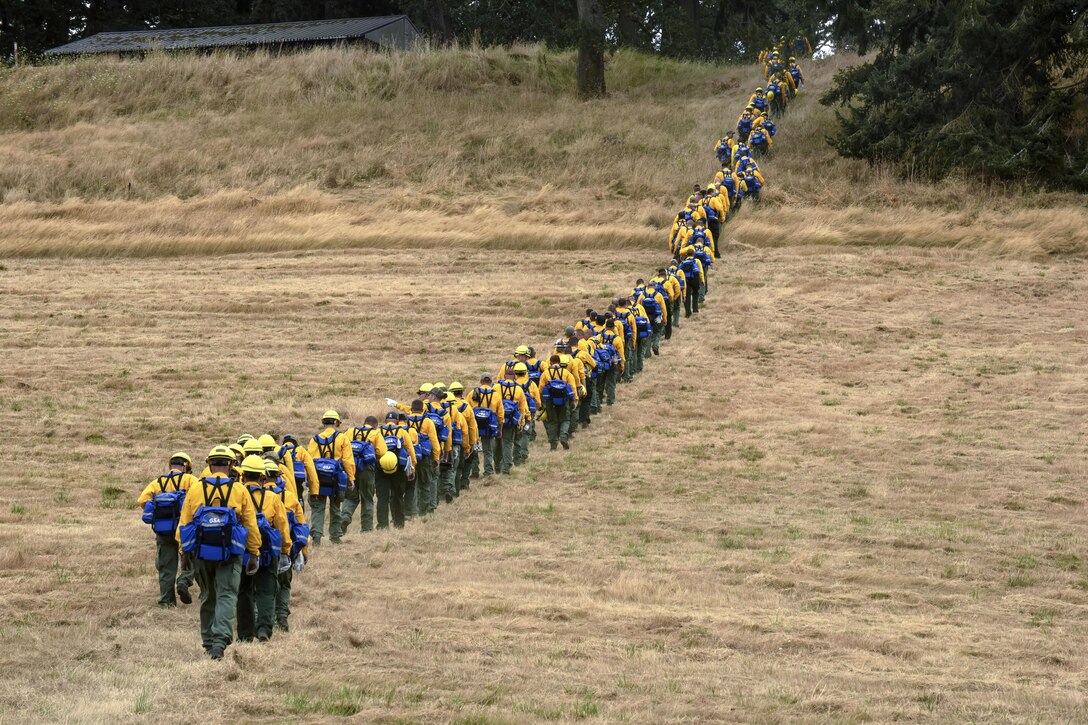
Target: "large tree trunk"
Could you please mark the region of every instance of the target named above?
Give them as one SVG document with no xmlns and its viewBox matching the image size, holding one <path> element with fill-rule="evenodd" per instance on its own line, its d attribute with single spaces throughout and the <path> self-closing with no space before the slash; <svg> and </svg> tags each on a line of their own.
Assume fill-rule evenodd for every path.
<svg viewBox="0 0 1088 725">
<path fill-rule="evenodd" d="M 638 22 L 630 10 L 623 10 L 618 14 L 617 33 L 620 46 L 631 48 L 641 48 Z"/>
<path fill-rule="evenodd" d="M 433 40 L 443 45 L 448 44 L 454 40 L 453 20 L 445 0 L 425 0 L 424 9 L 427 25 Z"/>
<path fill-rule="evenodd" d="M 604 55 L 604 29 L 605 23 L 601 0 L 576 0 L 579 20 L 579 47 L 577 71 L 578 93 L 585 98 L 600 97 L 605 95 Z"/>
</svg>

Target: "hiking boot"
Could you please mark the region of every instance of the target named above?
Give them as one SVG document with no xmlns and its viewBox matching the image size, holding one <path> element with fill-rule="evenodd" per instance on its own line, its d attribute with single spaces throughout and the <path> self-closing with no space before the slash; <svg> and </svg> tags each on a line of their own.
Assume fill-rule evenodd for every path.
<svg viewBox="0 0 1088 725">
<path fill-rule="evenodd" d="M 192 597 L 186 584 L 178 583 L 176 590 L 178 598 L 183 604 L 192 604 Z"/>
<path fill-rule="evenodd" d="M 445 502 L 448 504 L 452 504 L 454 499 L 452 495 L 447 493 L 444 498 L 445 498 Z"/>
<path fill-rule="evenodd" d="M 550 450 L 552 451 L 556 451 L 558 448 L 558 444 L 551 444 L 550 446 Z"/>
<path fill-rule="evenodd" d="M 284 617 L 277 620 L 276 625 L 280 629 L 285 632 L 289 632 L 289 628 L 288 619 Z"/>
<path fill-rule="evenodd" d="M 214 646 L 208 651 L 208 656 L 213 660 L 222 660 L 224 656 L 224 648 L 221 646 Z"/>
<path fill-rule="evenodd" d="M 267 642 L 271 639 L 271 634 L 267 632 L 262 631 L 257 634 L 257 640 L 260 642 Z"/>
<path fill-rule="evenodd" d="M 332 538 L 330 539 L 332 543 L 337 545 L 341 545 L 343 542 L 341 538 Z"/>
<path fill-rule="evenodd" d="M 562 446 L 565 450 L 569 450 L 570 447 L 569 442 L 567 439 L 562 439 L 560 442 Z"/>
</svg>

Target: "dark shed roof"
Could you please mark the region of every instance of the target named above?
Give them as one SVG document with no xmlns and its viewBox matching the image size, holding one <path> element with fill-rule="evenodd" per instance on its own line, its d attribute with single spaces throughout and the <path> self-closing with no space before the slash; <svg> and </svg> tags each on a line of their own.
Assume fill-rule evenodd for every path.
<svg viewBox="0 0 1088 725">
<path fill-rule="evenodd" d="M 414 41 L 418 34 L 406 15 L 376 17 L 196 28 L 170 29 L 154 29 L 118 32 L 105 32 L 48 50 L 45 53 L 54 55 L 110 52 L 130 52 L 239 46 L 270 45 L 362 38 L 398 23 L 405 25 L 404 31 Z"/>
</svg>

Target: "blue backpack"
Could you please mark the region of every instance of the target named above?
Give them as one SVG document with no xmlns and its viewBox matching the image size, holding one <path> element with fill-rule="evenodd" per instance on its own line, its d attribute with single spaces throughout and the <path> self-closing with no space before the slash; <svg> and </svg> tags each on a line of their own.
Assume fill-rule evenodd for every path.
<svg viewBox="0 0 1088 725">
<path fill-rule="evenodd" d="M 289 530 L 292 542 L 291 558 L 295 559 L 300 551 L 309 544 L 310 532 L 310 525 L 307 523 L 300 523 L 294 511 L 286 507 L 285 487 L 281 485 L 272 489 L 273 492 L 279 495 L 284 505 L 287 516 Z"/>
<path fill-rule="evenodd" d="M 772 121 L 768 120 L 764 122 L 763 127 L 766 130 L 770 137 L 774 137 L 776 133 L 776 125 Z"/>
<path fill-rule="evenodd" d="M 410 455 L 407 448 L 403 443 L 403 438 L 399 435 L 397 427 L 382 426 L 381 432 L 386 443 L 388 451 L 395 453 L 398 458 L 398 463 L 402 471 L 407 471 L 410 466 Z"/>
<path fill-rule="evenodd" d="M 372 429 L 360 426 L 354 428 L 351 444 L 354 459 L 357 467 L 368 465 L 372 466 L 376 464 L 377 459 L 375 450 L 372 443 L 368 440 L 368 436 Z"/>
<path fill-rule="evenodd" d="M 766 143 L 767 139 L 766 134 L 761 130 L 757 130 L 752 133 L 750 138 L 750 142 L 753 146 L 757 146 Z"/>
<path fill-rule="evenodd" d="M 641 303 L 644 309 L 646 310 L 648 318 L 655 321 L 661 318 L 661 307 L 653 296 L 648 294 L 642 298 Z"/>
<path fill-rule="evenodd" d="M 453 408 L 451 403 L 443 407 L 450 412 L 450 417 L 453 440 L 452 442 L 454 447 L 459 447 L 463 445 L 463 432 L 460 426 L 455 423 L 452 414 Z"/>
<path fill-rule="evenodd" d="M 712 259 L 708 251 L 704 248 L 700 248 L 695 251 L 695 255 L 703 264 L 704 269 L 709 269 L 713 263 Z"/>
<path fill-rule="evenodd" d="M 681 261 L 680 267 L 683 272 L 687 282 L 691 283 L 696 281 L 698 277 L 699 271 L 697 262 L 692 257 Z"/>
<path fill-rule="evenodd" d="M 434 424 L 439 441 L 443 443 L 450 439 L 450 428 L 445 421 L 445 408 L 436 410 L 427 406 L 427 410 L 424 413 L 425 416 L 431 419 Z"/>
<path fill-rule="evenodd" d="M 742 134 L 746 134 L 751 131 L 753 119 L 749 117 L 744 117 L 739 119 L 737 125 L 737 130 Z"/>
<path fill-rule="evenodd" d="M 596 370 L 599 375 L 609 371 L 611 367 L 611 354 L 605 348 L 604 343 L 598 343 L 593 353 L 593 357 L 596 363 Z"/>
<path fill-rule="evenodd" d="M 245 553 L 248 531 L 240 522 L 237 513 L 232 507 L 225 505 L 216 506 L 202 505 L 197 511 L 190 523 L 181 526 L 179 530 L 182 552 L 195 554 L 196 558 L 205 561 L 222 562 Z M 226 486 L 226 492 L 220 494 L 220 499 L 224 504 L 229 501 L 230 493 L 234 482 L 228 479 L 216 477 L 213 484 L 207 479 L 201 479 L 206 502 L 211 499 L 207 488 L 210 483 L 218 493 L 221 486 Z"/>
<path fill-rule="evenodd" d="M 291 455 L 293 473 L 296 485 L 300 490 L 304 490 L 307 486 L 307 472 L 304 462 L 298 459 L 296 452 L 298 446 L 292 445 L 284 445 L 279 449 L 278 454 L 281 462 L 287 454 Z"/>
<path fill-rule="evenodd" d="M 767 107 L 767 101 L 765 97 L 760 97 L 758 96 L 752 100 L 752 105 L 756 107 L 759 111 L 765 111 Z"/>
<path fill-rule="evenodd" d="M 539 384 L 542 373 L 542 369 L 540 361 L 538 360 L 527 366 L 530 379 L 535 383 Z"/>
<path fill-rule="evenodd" d="M 620 318 L 622 324 L 625 332 L 625 339 L 629 341 L 632 337 L 633 331 L 627 315 L 626 314 Z"/>
<path fill-rule="evenodd" d="M 561 406 L 573 399 L 573 391 L 570 384 L 558 378 L 553 378 L 545 384 L 543 392 L 546 400 L 556 406 Z"/>
<path fill-rule="evenodd" d="M 409 424 L 417 431 L 418 443 L 415 444 L 415 450 L 417 458 L 431 456 L 433 453 L 433 446 L 430 437 L 424 434 L 422 430 L 422 422 L 427 418 L 423 414 L 415 415 L 410 414 L 408 417 Z"/>
<path fill-rule="evenodd" d="M 652 334 L 652 328 L 649 319 L 643 316 L 636 316 L 636 321 L 637 335 L 638 339 L 644 339 L 648 337 Z"/>
<path fill-rule="evenodd" d="M 319 485 L 318 496 L 332 497 L 347 490 L 348 477 L 340 460 L 335 457 L 335 441 L 339 434 L 336 430 L 332 435 L 327 438 L 316 435 L 312 438 L 318 447 L 319 457 L 314 459 L 314 465 L 317 473 Z"/>
<path fill-rule="evenodd" d="M 499 430 L 497 414 L 491 408 L 491 402 L 494 394 L 494 390 L 490 389 L 485 392 L 482 388 L 476 388 L 476 398 L 481 404 L 475 407 L 474 412 L 480 437 L 494 438 L 498 436 Z"/>
<path fill-rule="evenodd" d="M 158 482 L 161 491 L 154 494 L 150 501 L 145 502 L 142 517 L 143 522 L 151 525 L 152 531 L 157 534 L 172 535 L 176 530 L 179 522 L 182 505 L 185 497 L 185 491 L 178 488 L 181 477 L 185 474 L 178 472 L 172 472 L 159 477 Z M 167 484 L 171 484 L 176 488 L 168 491 Z"/>
<path fill-rule="evenodd" d="M 531 415 L 535 415 L 537 411 L 537 404 L 535 396 L 530 394 L 530 383 L 518 384 L 523 390 Z"/>
<path fill-rule="evenodd" d="M 504 409 L 504 427 L 520 426 L 521 422 L 521 413 L 520 406 L 516 400 L 512 398 L 507 398 L 504 391 L 507 389 L 516 389 L 516 384 L 507 385 L 503 383 L 500 383 L 502 398 L 502 402 Z"/>
<path fill-rule="evenodd" d="M 259 555 L 259 568 L 267 568 L 277 564 L 282 550 L 283 540 L 280 530 L 273 526 L 262 511 L 263 502 L 268 490 L 260 486 L 248 490 L 257 510 L 256 517 L 258 529 L 261 535 L 261 543 Z M 247 552 L 243 557 L 243 564 L 247 563 L 250 557 Z M 254 495 L 259 490 L 261 495 L 260 503 Z"/>
</svg>

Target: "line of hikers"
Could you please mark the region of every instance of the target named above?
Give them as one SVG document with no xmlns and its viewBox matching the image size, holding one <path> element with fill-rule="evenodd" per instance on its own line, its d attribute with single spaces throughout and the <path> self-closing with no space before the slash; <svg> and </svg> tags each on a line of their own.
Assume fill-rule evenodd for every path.
<svg viewBox="0 0 1088 725">
<path fill-rule="evenodd" d="M 574 435 L 615 400 L 618 384 L 630 383 L 660 349 L 705 302 L 713 260 L 721 257 L 718 245 L 722 224 L 738 212 L 743 194 L 747 154 L 732 155 L 704 194 L 699 184 L 673 226 L 668 245 L 674 258 L 648 278 L 638 278 L 630 293 L 611 300 L 606 309 L 589 309 L 539 356 L 532 346 L 518 345 L 494 376 L 485 372 L 471 388 L 459 383 L 421 383 L 409 404 L 386 398 L 387 413 L 365 416 L 358 425 L 346 426 L 336 409 L 323 412 L 320 431 L 302 440 L 292 434 L 241 435 L 236 442 L 212 447 L 198 476 L 189 455 L 179 451 L 168 457 L 168 471 L 147 484 L 137 501 L 156 538 L 160 607 L 191 603 L 193 583 L 200 588 L 200 629 L 205 654 L 219 660 L 235 637 L 242 641 L 269 641 L 275 628 L 288 632 L 293 576 L 307 568 L 312 548 L 320 546 L 327 531 L 330 542 L 340 545 L 358 514 L 360 532 L 404 526 L 408 519 L 433 515 L 442 503 L 452 504 L 476 479 L 508 474 L 528 461 L 541 422 L 551 451 L 570 448 Z"/>
</svg>

